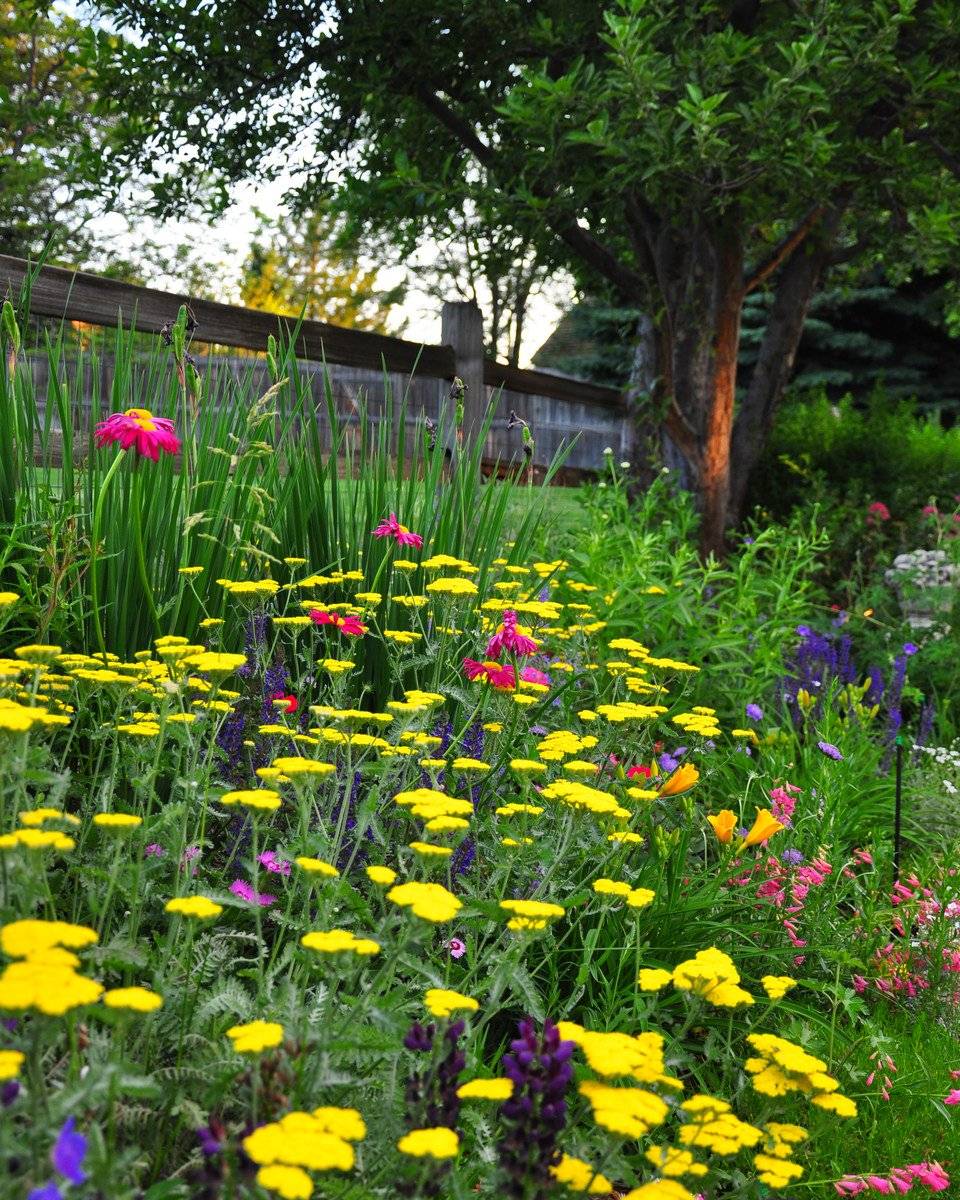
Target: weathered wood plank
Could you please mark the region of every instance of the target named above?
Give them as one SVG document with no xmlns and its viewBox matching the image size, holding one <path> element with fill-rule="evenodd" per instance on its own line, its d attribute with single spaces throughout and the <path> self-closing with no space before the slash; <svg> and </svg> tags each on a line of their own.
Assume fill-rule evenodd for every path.
<svg viewBox="0 0 960 1200">
<path fill-rule="evenodd" d="M 148 332 L 159 332 L 163 325 L 173 321 L 181 304 L 189 305 L 198 325 L 195 341 L 264 351 L 270 334 L 276 336 L 282 327 L 290 337 L 296 328 L 296 321 L 259 311 L 123 283 L 94 274 L 42 266 L 32 281 L 30 311 L 36 315 L 116 327 L 117 322 Z M 450 347 L 425 345 L 383 335 L 342 328 L 322 322 L 304 320 L 297 329 L 296 348 L 298 357 L 378 370 L 385 362 L 387 371 L 404 373 L 417 372 L 451 380 L 455 373 L 454 353 Z M 17 296 L 30 268 L 23 260 L 0 255 L 0 295 Z"/>
</svg>

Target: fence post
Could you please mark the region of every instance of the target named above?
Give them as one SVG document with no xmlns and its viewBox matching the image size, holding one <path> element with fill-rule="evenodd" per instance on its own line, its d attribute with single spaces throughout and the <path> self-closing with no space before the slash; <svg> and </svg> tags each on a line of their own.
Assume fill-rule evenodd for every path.
<svg viewBox="0 0 960 1200">
<path fill-rule="evenodd" d="M 441 318 L 441 343 L 453 347 L 456 373 L 466 386 L 464 414 L 464 437 L 469 442 L 479 435 L 487 408 L 484 380 L 484 353 L 482 312 L 474 301 L 448 301 L 443 304 Z"/>
</svg>

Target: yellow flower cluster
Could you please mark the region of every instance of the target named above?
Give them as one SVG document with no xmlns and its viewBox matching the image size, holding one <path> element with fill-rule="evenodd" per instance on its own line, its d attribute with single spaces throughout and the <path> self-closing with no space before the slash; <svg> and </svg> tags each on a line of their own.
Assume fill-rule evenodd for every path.
<svg viewBox="0 0 960 1200">
<path fill-rule="evenodd" d="M 363 1140 L 367 1131 L 363 1119 L 357 1110 L 349 1108 L 321 1107 L 311 1113 L 299 1111 L 289 1113 L 279 1120 L 259 1127 L 243 1140 L 243 1149 L 251 1160 L 261 1168 L 257 1176 L 257 1182 L 288 1200 L 298 1200 L 312 1196 L 313 1186 L 308 1171 L 352 1170 L 355 1162 L 355 1154 L 352 1143 Z"/>
<path fill-rule="evenodd" d="M 606 1078 L 629 1076 L 637 1082 L 662 1085 L 672 1089 L 683 1089 L 680 1081 L 666 1073 L 663 1036 L 654 1032 L 645 1032 L 635 1035 L 616 1032 L 592 1032 L 573 1022 L 562 1021 L 557 1024 L 560 1035 L 564 1040 L 574 1042 L 583 1052 L 589 1067 Z"/>
<path fill-rule="evenodd" d="M 397 1147 L 400 1152 L 407 1155 L 420 1158 L 427 1157 L 440 1160 L 456 1157 L 459 1151 L 459 1136 L 455 1131 L 447 1127 L 440 1126 L 415 1129 L 408 1133 L 397 1142 Z"/>
<path fill-rule="evenodd" d="M 348 930 L 337 929 L 328 931 L 311 931 L 301 937 L 301 944 L 308 949 L 323 953 L 333 954 L 347 952 L 362 956 L 372 956 L 378 954 L 381 948 L 379 944 L 371 939 L 357 937 Z"/>
<path fill-rule="evenodd" d="M 76 972 L 80 961 L 72 951 L 97 942 L 97 933 L 90 928 L 64 922 L 27 919 L 6 924 L 0 931 L 0 949 L 15 961 L 7 965 L 0 976 L 0 1010 L 19 1011 L 31 1009 L 46 1015 L 59 1016 L 75 1008 L 96 1002 L 104 992 L 103 985 Z"/>
<path fill-rule="evenodd" d="M 507 928 L 514 931 L 531 931 L 544 929 L 549 921 L 565 915 L 565 909 L 559 905 L 542 901 L 519 899 L 509 899 L 499 901 L 499 907 L 507 912 L 515 914 L 508 922 Z"/>
<path fill-rule="evenodd" d="M 434 883 L 424 883 L 412 881 L 393 887 L 387 894 L 387 899 L 398 906 L 409 908 L 414 915 L 434 923 L 442 923 L 453 919 L 462 907 L 462 903 L 456 896 L 441 885 Z"/>
<path fill-rule="evenodd" d="M 697 952 L 694 957 L 677 965 L 672 972 L 660 969 L 644 969 L 639 973 L 638 982 L 642 991 L 656 991 L 672 982 L 675 987 L 702 997 L 712 1004 L 723 1007 L 731 1007 L 754 1004 L 754 998 L 739 986 L 740 976 L 729 956 L 715 947 Z"/>
<path fill-rule="evenodd" d="M 424 999 L 428 1011 L 434 1016 L 440 1018 L 449 1017 L 454 1011 L 475 1011 L 479 1009 L 479 1003 L 476 999 L 458 992 L 439 988 L 431 988 L 426 991 Z"/>
<path fill-rule="evenodd" d="M 627 820 L 631 815 L 630 811 L 622 806 L 614 795 L 576 781 L 559 779 L 541 789 L 541 794 L 544 798 L 557 800 L 576 810 L 587 811 L 599 816 L 611 816 L 620 820 Z"/>
<path fill-rule="evenodd" d="M 634 908 L 641 908 L 651 904 L 655 896 L 655 892 L 646 888 L 633 888 L 630 884 L 620 881 L 604 878 L 594 880 L 593 889 L 598 895 L 612 895 L 621 897 L 626 900 L 628 906 Z"/>
<path fill-rule="evenodd" d="M 284 1030 L 281 1024 L 259 1019 L 249 1023 L 232 1026 L 225 1032 L 232 1042 L 234 1051 L 238 1053 L 258 1053 L 278 1046 L 283 1042 Z"/>
<path fill-rule="evenodd" d="M 772 1034 L 749 1034 L 747 1040 L 758 1054 L 746 1060 L 745 1068 L 753 1077 L 753 1086 L 757 1091 L 770 1096 L 782 1096 L 794 1090 L 810 1096 L 813 1104 L 844 1117 L 855 1117 L 858 1109 L 853 1101 L 837 1092 L 839 1085 L 836 1079 L 829 1075 L 825 1063 L 789 1041 Z"/>
</svg>

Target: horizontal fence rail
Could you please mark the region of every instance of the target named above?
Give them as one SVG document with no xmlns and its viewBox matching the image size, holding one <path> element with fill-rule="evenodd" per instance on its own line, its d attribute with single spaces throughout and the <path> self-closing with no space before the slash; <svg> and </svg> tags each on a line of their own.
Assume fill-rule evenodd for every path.
<svg viewBox="0 0 960 1200">
<path fill-rule="evenodd" d="M 535 437 L 534 464 L 545 467 L 560 447 L 574 442 L 559 479 L 564 482 L 601 468 L 607 447 L 620 457 L 629 456 L 633 430 L 622 395 L 614 389 L 546 372 L 516 368 L 483 355 L 482 319 L 475 304 L 445 303 L 442 323 L 453 344 L 430 345 L 311 320 L 298 321 L 273 314 L 121 282 L 98 275 L 49 266 L 37 267 L 24 260 L 0 255 L 0 296 L 16 302 L 26 282 L 30 280 L 30 312 L 33 316 L 155 333 L 173 322 L 181 305 L 187 305 L 196 323 L 193 344 L 264 352 L 271 335 L 295 336 L 295 349 L 318 403 L 323 398 L 323 371 L 328 372 L 337 408 L 348 421 L 362 395 L 375 420 L 394 420 L 396 396 L 408 395 L 408 421 L 437 415 L 455 377 L 464 380 L 467 388 L 467 428 L 478 428 L 487 404 L 496 397 L 498 414 L 484 446 L 485 458 L 503 461 L 517 456 L 517 431 L 506 431 L 506 416 L 513 409 L 527 421 Z M 210 353 L 197 361 L 202 374 L 210 370 L 218 403 L 229 403 L 230 383 L 251 370 L 268 385 L 265 364 L 226 354 Z M 112 374 L 110 355 L 99 355 L 97 396 L 110 397 Z M 82 429 L 90 412 L 93 381 L 84 380 L 84 405 L 73 416 Z M 45 394 L 44 363 L 33 357 L 32 366 L 39 394 Z"/>
</svg>

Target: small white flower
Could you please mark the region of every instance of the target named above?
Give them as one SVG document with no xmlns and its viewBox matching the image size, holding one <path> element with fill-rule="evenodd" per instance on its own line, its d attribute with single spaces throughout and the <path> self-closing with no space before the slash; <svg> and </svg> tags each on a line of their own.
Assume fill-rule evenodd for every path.
<svg viewBox="0 0 960 1200">
<path fill-rule="evenodd" d="M 622 461 L 620 464 L 620 468 L 625 470 L 629 469 L 631 464 L 627 461 Z"/>
<path fill-rule="evenodd" d="M 609 446 L 604 448 L 603 452 L 602 452 L 604 456 L 613 456 L 613 449 Z"/>
</svg>

